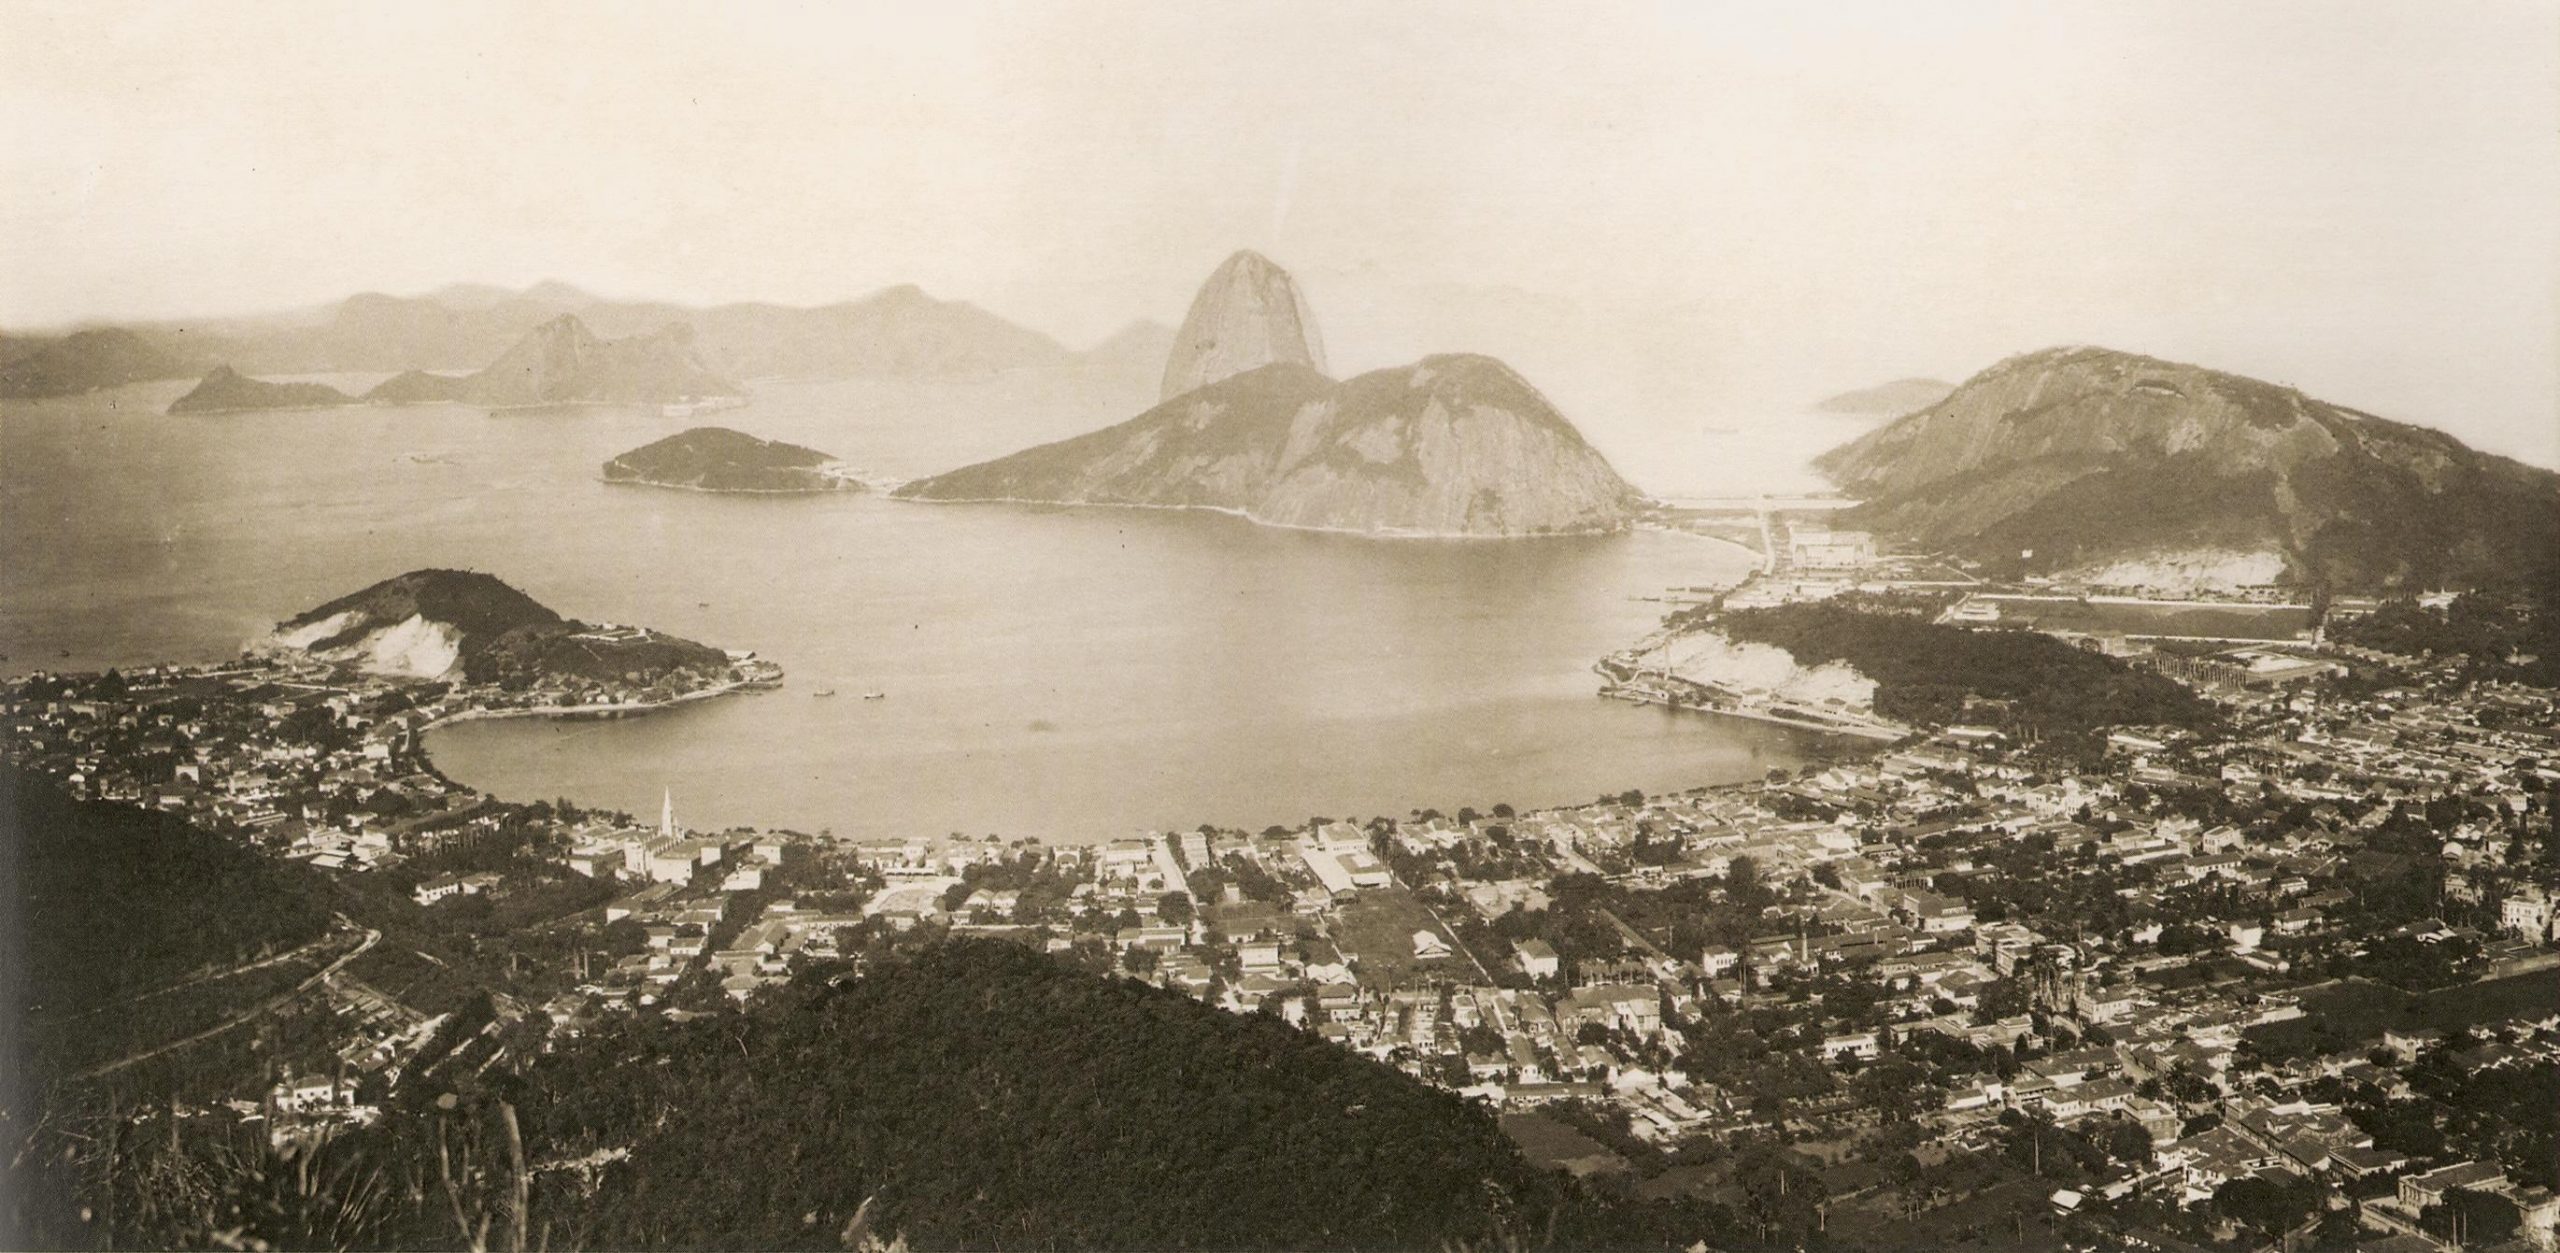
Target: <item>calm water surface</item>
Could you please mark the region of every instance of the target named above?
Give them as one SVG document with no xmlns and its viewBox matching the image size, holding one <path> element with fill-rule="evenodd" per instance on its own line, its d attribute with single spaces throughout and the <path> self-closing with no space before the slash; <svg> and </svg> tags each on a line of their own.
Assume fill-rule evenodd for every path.
<svg viewBox="0 0 2560 1253">
<path fill-rule="evenodd" d="M 595 478 L 603 459 L 688 424 L 645 411 L 495 414 L 448 406 L 169 418 L 159 412 L 186 384 L 153 384 L 0 412 L 0 651 L 10 672 L 220 659 L 277 619 L 392 574 L 427 565 L 488 570 L 572 617 L 650 625 L 721 646 L 756 648 L 789 670 L 786 689 L 620 722 L 462 724 L 434 733 L 430 750 L 451 776 L 514 800 L 557 796 L 647 813 L 669 787 L 688 825 L 763 824 L 846 833 L 1003 833 L 1083 842 L 1150 826 L 1268 822 L 1505 801 L 1525 806 L 1739 779 L 1803 760 L 1815 745 L 1791 731 L 1598 700 L 1591 660 L 1650 628 L 1663 608 L 1634 597 L 1737 578 L 1750 561 L 1739 549 L 1663 534 L 1493 544 L 1384 542 L 1269 530 L 1211 514 L 903 504 L 875 496 L 753 498 L 609 486 Z M 1081 431 L 1130 413 L 1124 386 L 1059 374 L 933 385 L 764 383 L 754 405 L 709 420 L 819 447 L 886 475 L 914 476 Z"/>
</svg>

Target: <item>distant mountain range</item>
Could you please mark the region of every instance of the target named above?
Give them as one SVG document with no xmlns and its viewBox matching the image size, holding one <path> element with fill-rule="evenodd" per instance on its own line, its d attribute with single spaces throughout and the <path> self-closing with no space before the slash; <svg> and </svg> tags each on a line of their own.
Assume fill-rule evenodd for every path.
<svg viewBox="0 0 2560 1253">
<path fill-rule="evenodd" d="M 157 339 L 121 327 L 77 331 L 61 337 L 0 336 L 0 398 L 30 398 L 79 394 L 144 381 L 182 377 L 202 367 L 195 358 L 161 344 Z"/>
<path fill-rule="evenodd" d="M 533 329 L 487 367 L 468 375 L 445 375 L 407 370 L 357 398 L 316 382 L 277 383 L 245 377 L 224 363 L 168 408 L 171 414 L 330 407 L 357 404 L 461 403 L 500 408 L 580 404 L 653 404 L 742 398 L 744 388 L 710 371 L 691 348 L 691 332 L 680 323 L 621 340 L 599 339 L 574 315 L 563 314 Z"/>
<path fill-rule="evenodd" d="M 1956 385 L 1935 379 L 1908 378 L 1834 395 L 1819 402 L 1815 407 L 1821 412 L 1853 416 L 1900 417 L 1934 405 L 1954 391 Z"/>
<path fill-rule="evenodd" d="M 1258 253 L 1239 252 L 1205 282 L 1167 353 L 1164 403 L 1119 425 L 906 485 L 901 497 L 943 501 L 1012 501 L 1213 509 L 1272 525 L 1383 535 L 1498 537 L 1607 531 L 1630 523 L 1643 500 L 1536 389 L 1498 360 L 1452 353 L 1338 382 L 1323 374 L 1320 342 L 1310 311 L 1285 272 Z"/>
<path fill-rule="evenodd" d="M 799 493 L 865 490 L 861 481 L 829 470 L 837 459 L 819 450 L 759 438 L 727 427 L 704 427 L 688 430 L 618 455 L 605 463 L 601 475 L 609 482 L 685 488 L 704 491 L 754 493 Z"/>
<path fill-rule="evenodd" d="M 895 286 L 857 300 L 807 308 L 753 302 L 697 307 L 650 301 L 612 301 L 551 281 L 519 291 L 463 284 L 413 298 L 365 292 L 324 308 L 285 315 L 134 324 L 53 335 L 0 337 L 0 399 L 67 395 L 140 381 L 186 377 L 223 362 L 248 375 L 410 371 L 451 372 L 479 369 L 549 322 L 573 314 L 596 335 L 609 340 L 655 334 L 672 325 L 688 328 L 706 370 L 725 377 L 934 378 L 982 375 L 1019 368 L 1110 364 L 1129 349 L 1122 336 L 1166 333 L 1142 323 L 1085 355 L 967 302 L 936 299 L 913 286 Z M 1162 362 L 1162 349 L 1149 344 L 1145 358 L 1151 370 Z"/>
<path fill-rule="evenodd" d="M 2071 347 L 2025 354 L 1987 368 L 1938 403 L 1824 454 L 1815 464 L 1865 503 L 1842 520 L 2014 570 L 2094 576 L 2102 581 L 2228 583 L 2291 581 L 2372 590 L 2551 581 L 2560 567 L 2560 475 L 2469 448 L 2443 432 L 2386 420 L 2243 376 L 2099 348 Z"/>
<path fill-rule="evenodd" d="M 652 632 L 603 632 L 564 617 L 492 575 L 447 569 L 423 569 L 396 576 L 283 621 L 257 646 L 266 651 L 296 653 L 378 674 L 423 679 L 464 679 L 482 683 L 574 677 L 603 681 L 648 682 L 682 671 L 716 672 L 729 664 L 722 650 Z"/>
</svg>

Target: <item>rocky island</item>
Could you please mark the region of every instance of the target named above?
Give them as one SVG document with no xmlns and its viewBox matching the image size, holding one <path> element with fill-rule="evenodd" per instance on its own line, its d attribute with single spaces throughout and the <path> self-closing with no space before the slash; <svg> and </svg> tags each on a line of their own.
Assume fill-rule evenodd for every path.
<svg viewBox="0 0 2560 1253">
<path fill-rule="evenodd" d="M 608 482 L 736 493 L 810 493 L 865 490 L 862 482 L 843 471 L 837 459 L 821 451 L 777 441 L 770 441 L 728 428 L 700 426 L 620 454 L 603 464 L 602 477 Z"/>
<path fill-rule="evenodd" d="M 216 367 L 193 389 L 173 402 L 166 411 L 173 415 L 340 407 L 354 403 L 354 398 L 326 384 L 306 382 L 274 382 L 245 377 L 226 364 Z"/>
<path fill-rule="evenodd" d="M 933 501 L 1002 501 L 1205 509 L 1231 513 L 1267 525 L 1384 536 L 1499 537 L 1606 532 L 1629 524 L 1643 499 L 1535 388 L 1499 360 L 1475 354 L 1445 354 L 1338 382 L 1325 374 L 1309 308 L 1285 273 L 1257 253 L 1230 257 L 1206 283 L 1175 339 L 1165 378 L 1166 400 L 1120 425 L 908 484 L 898 496 Z"/>
</svg>

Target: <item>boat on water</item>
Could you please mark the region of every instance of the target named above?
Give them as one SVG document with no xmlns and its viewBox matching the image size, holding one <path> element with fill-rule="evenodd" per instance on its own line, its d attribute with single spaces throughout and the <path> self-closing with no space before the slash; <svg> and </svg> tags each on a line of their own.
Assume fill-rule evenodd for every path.
<svg viewBox="0 0 2560 1253">
<path fill-rule="evenodd" d="M 822 698 L 836 695 L 835 689 L 830 688 L 821 688 L 813 691 L 811 696 Z"/>
<path fill-rule="evenodd" d="M 880 691 L 877 690 L 864 693 L 862 698 L 865 700 L 880 700 L 885 699 L 886 695 L 885 691 Z"/>
<path fill-rule="evenodd" d="M 663 404 L 660 409 L 663 416 L 673 418 L 683 418 L 711 412 L 743 407 L 748 403 L 747 398 L 739 396 L 715 396 Z"/>
</svg>

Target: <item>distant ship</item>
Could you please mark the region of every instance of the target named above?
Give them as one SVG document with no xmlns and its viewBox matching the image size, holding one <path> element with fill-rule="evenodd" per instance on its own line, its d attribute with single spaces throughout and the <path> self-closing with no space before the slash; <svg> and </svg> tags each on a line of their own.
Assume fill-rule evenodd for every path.
<svg viewBox="0 0 2560 1253">
<path fill-rule="evenodd" d="M 745 406 L 747 401 L 745 397 L 723 396 L 714 396 L 687 402 L 666 403 L 661 408 L 662 416 L 679 418 Z"/>
<path fill-rule="evenodd" d="M 886 694 L 885 691 L 871 691 L 863 694 L 863 699 L 868 700 L 878 700 L 885 699 Z"/>
<path fill-rule="evenodd" d="M 837 694 L 833 688 L 820 688 L 812 692 L 813 697 L 831 697 Z"/>
</svg>

